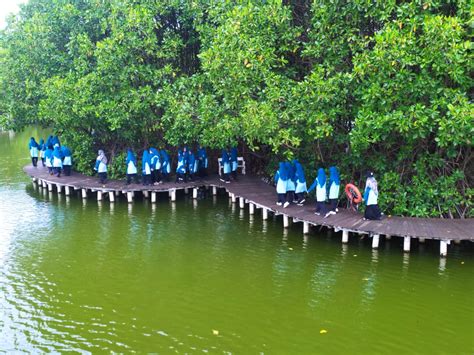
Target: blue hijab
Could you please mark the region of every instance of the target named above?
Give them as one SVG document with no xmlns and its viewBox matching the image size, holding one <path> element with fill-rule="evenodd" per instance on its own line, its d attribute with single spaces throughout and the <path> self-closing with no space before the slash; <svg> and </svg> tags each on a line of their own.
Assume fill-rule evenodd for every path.
<svg viewBox="0 0 474 355">
<path fill-rule="evenodd" d="M 233 147 L 231 150 L 231 161 L 237 161 L 238 156 L 238 152 L 236 147 Z"/>
<path fill-rule="evenodd" d="M 207 156 L 205 148 L 201 147 L 200 146 L 197 152 L 197 154 L 198 158 L 202 158 L 204 160 Z"/>
<path fill-rule="evenodd" d="M 162 159 L 165 162 L 169 162 L 169 156 L 166 151 L 167 150 L 162 149 L 160 152 Z"/>
<path fill-rule="evenodd" d="M 293 180 L 294 180 L 296 170 L 294 165 L 290 162 L 285 162 L 286 170 L 287 168 L 288 179 Z"/>
<path fill-rule="evenodd" d="M 330 181 L 329 185 L 333 184 L 331 183 L 333 182 L 337 184 L 335 185 L 340 185 L 340 180 L 339 173 L 337 167 L 333 166 L 332 165 L 329 169 L 329 176 L 330 174 L 329 181 Z"/>
<path fill-rule="evenodd" d="M 53 157 L 57 158 L 61 160 L 63 157 L 63 156 L 59 147 L 57 145 L 54 149 L 53 153 Z"/>
<path fill-rule="evenodd" d="M 318 175 L 317 177 L 319 186 L 322 188 L 326 182 L 326 176 L 325 172 L 323 168 L 319 168 L 318 171 Z"/>
<path fill-rule="evenodd" d="M 70 157 L 72 154 L 70 150 L 67 146 L 62 146 L 61 149 L 61 151 L 64 157 Z"/>
<path fill-rule="evenodd" d="M 38 144 L 35 139 L 36 138 L 32 137 L 30 138 L 29 147 L 30 149 L 34 147 L 38 148 Z"/>
<path fill-rule="evenodd" d="M 279 165 L 279 178 L 285 181 L 286 180 L 288 180 L 289 176 L 289 172 L 287 163 L 283 162 L 280 162 Z"/>
<path fill-rule="evenodd" d="M 195 157 L 191 150 L 188 150 L 188 157 L 187 161 L 188 165 L 189 166 L 191 171 L 194 169 L 195 159 Z"/>
<path fill-rule="evenodd" d="M 228 153 L 226 149 L 223 149 L 222 152 L 222 164 L 228 163 L 229 162 L 229 158 Z"/>
<path fill-rule="evenodd" d="M 148 149 L 145 149 L 142 156 L 142 169 L 145 170 L 146 168 L 146 163 L 148 163 L 151 170 L 151 165 L 149 152 Z"/>
<path fill-rule="evenodd" d="M 301 164 L 298 160 L 294 160 L 293 162 L 295 166 L 296 170 L 296 174 L 298 177 L 298 182 L 303 183 L 307 182 L 306 181 L 304 172 L 303 168 Z"/>
<path fill-rule="evenodd" d="M 136 167 L 136 158 L 132 150 L 130 149 L 129 148 L 127 152 L 126 163 L 128 166 L 129 162 L 133 162 L 133 163 Z"/>
<path fill-rule="evenodd" d="M 51 134 L 47 139 L 46 143 L 46 147 L 49 147 L 51 144 L 51 146 L 53 145 L 52 141 L 53 137 Z"/>
</svg>

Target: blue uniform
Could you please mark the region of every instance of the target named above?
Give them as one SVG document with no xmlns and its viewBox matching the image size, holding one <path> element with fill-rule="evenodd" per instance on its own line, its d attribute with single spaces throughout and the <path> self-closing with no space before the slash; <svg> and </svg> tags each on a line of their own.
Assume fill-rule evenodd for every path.
<svg viewBox="0 0 474 355">
<path fill-rule="evenodd" d="M 321 213 L 326 214 L 326 206 L 325 204 L 327 191 L 326 190 L 326 175 L 324 169 L 320 168 L 318 171 L 318 175 L 308 190 L 308 193 L 316 188 L 316 215 Z"/>
</svg>

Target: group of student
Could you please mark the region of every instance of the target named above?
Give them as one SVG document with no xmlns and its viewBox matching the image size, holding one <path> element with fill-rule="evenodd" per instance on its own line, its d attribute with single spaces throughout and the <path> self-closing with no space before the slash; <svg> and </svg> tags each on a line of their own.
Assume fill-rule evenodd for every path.
<svg viewBox="0 0 474 355">
<path fill-rule="evenodd" d="M 227 148 L 222 150 L 221 158 L 223 170 L 223 177 L 219 179 L 226 183 L 230 183 L 230 179 L 231 175 L 234 180 L 237 180 L 238 158 L 238 152 L 236 147 L 232 147 L 231 149 Z"/>
<path fill-rule="evenodd" d="M 338 204 L 340 189 L 340 178 L 338 169 L 334 166 L 329 167 L 329 178 L 328 180 L 324 168 L 319 168 L 317 176 L 308 190 L 304 172 L 302 165 L 296 159 L 291 162 L 280 162 L 274 178 L 278 200 L 276 204 L 285 208 L 294 203 L 302 206 L 305 201 L 305 193 L 309 193 L 316 189 L 316 215 L 324 215 L 325 218 L 338 212 Z M 371 220 L 381 220 L 382 214 L 378 206 L 378 186 L 373 172 L 369 172 L 367 175 L 366 185 L 363 198 L 365 202 L 366 206 L 364 218 Z M 330 202 L 327 205 L 326 201 Z"/>
<path fill-rule="evenodd" d="M 168 182 L 171 171 L 170 157 L 165 149 L 160 150 L 151 147 L 144 150 L 142 154 L 141 165 L 141 173 L 143 185 L 147 186 L 152 184 L 157 185 L 164 182 Z M 178 150 L 178 154 L 176 172 L 176 183 L 192 181 L 198 176 L 202 178 L 207 175 L 208 161 L 206 150 L 199 144 L 196 155 L 186 146 Z M 139 182 L 139 178 L 138 161 L 132 149 L 128 149 L 126 159 L 126 170 L 127 184 Z M 108 161 L 103 150 L 99 150 L 94 169 L 98 174 L 100 183 L 105 184 L 107 177 L 107 169 Z"/>
<path fill-rule="evenodd" d="M 60 177 L 63 171 L 65 176 L 70 176 L 72 167 L 72 152 L 67 146 L 61 146 L 59 137 L 50 135 L 46 141 L 42 138 L 37 142 L 34 137 L 31 137 L 28 146 L 33 166 L 37 168 L 38 159 L 41 159 L 43 167 L 47 167 L 50 175 L 54 175 Z"/>
</svg>

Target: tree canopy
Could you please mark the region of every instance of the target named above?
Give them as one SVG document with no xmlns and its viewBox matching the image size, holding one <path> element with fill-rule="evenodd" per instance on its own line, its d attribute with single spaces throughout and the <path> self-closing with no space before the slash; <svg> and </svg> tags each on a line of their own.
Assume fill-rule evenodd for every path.
<svg viewBox="0 0 474 355">
<path fill-rule="evenodd" d="M 472 217 L 473 185 L 472 139 L 474 132 L 472 95 L 471 6 L 467 0 L 380 1 L 310 0 L 217 1 L 213 0 L 30 0 L 0 34 L 0 123 L 4 128 L 17 130 L 31 124 L 50 126 L 73 148 L 79 171 L 89 172 L 96 148 L 104 147 L 114 156 L 129 146 L 139 150 L 149 145 L 179 145 L 197 142 L 214 149 L 240 144 L 255 152 L 270 172 L 278 159 L 298 158 L 305 163 L 307 175 L 314 176 L 318 166 L 338 165 L 345 181 L 363 182 L 364 172 L 370 169 L 377 173 L 382 192 L 380 202 L 383 208 L 395 214 L 419 216 Z"/>
</svg>

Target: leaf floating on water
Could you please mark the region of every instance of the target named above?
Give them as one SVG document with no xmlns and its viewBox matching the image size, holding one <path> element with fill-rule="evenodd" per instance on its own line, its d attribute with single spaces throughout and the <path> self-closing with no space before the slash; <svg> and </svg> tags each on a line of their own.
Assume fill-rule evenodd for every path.
<svg viewBox="0 0 474 355">
<path fill-rule="evenodd" d="M 466 262 L 462 261 L 461 260 L 461 264 L 464 264 Z"/>
<path fill-rule="evenodd" d="M 219 331 L 218 330 L 214 330 L 213 328 L 212 333 L 213 331 L 213 335 L 219 335 Z"/>
<path fill-rule="evenodd" d="M 326 334 L 327 332 L 327 330 L 323 329 L 321 329 L 320 332 L 320 334 Z"/>
<path fill-rule="evenodd" d="M 291 251 L 294 249 L 291 247 L 287 248 Z"/>
<path fill-rule="evenodd" d="M 357 254 L 352 255 L 355 257 L 357 257 Z"/>
<path fill-rule="evenodd" d="M 364 281 L 369 281 L 369 278 L 363 278 Z"/>
</svg>

